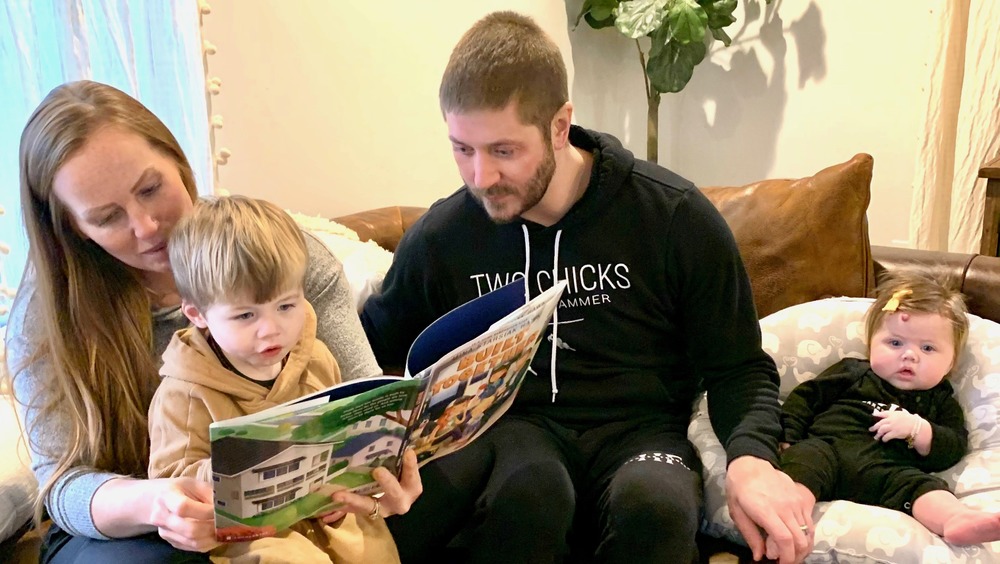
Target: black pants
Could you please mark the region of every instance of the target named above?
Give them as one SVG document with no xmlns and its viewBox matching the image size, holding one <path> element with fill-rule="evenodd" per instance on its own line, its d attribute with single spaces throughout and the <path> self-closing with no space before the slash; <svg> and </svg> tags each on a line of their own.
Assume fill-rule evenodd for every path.
<svg viewBox="0 0 1000 564">
<path fill-rule="evenodd" d="M 697 558 L 695 536 L 701 518 L 702 494 L 698 461 L 681 425 L 652 420 L 610 424 L 583 432 L 569 430 L 543 418 L 507 415 L 476 442 L 420 469 L 425 491 L 407 514 L 387 520 L 405 564 L 447 560 L 477 563 L 502 562 L 691 562 Z"/>
<path fill-rule="evenodd" d="M 53 523 L 45 537 L 40 556 L 40 564 L 87 564 L 92 563 L 147 564 L 160 563 L 181 564 L 210 562 L 207 554 L 187 552 L 176 549 L 156 534 L 152 533 L 136 537 L 110 540 L 100 540 L 77 536 L 72 536 Z"/>
<path fill-rule="evenodd" d="M 847 440 L 830 443 L 818 438 L 808 438 L 792 445 L 781 453 L 781 468 L 794 481 L 807 487 L 819 501 L 842 499 L 863 504 L 875 505 L 907 513 L 912 515 L 912 504 L 919 497 L 931 491 L 942 490 L 950 491 L 948 484 L 942 479 L 905 464 L 895 462 L 880 454 L 880 449 L 888 448 L 884 444 L 869 440 L 860 445 L 855 441 Z"/>
</svg>

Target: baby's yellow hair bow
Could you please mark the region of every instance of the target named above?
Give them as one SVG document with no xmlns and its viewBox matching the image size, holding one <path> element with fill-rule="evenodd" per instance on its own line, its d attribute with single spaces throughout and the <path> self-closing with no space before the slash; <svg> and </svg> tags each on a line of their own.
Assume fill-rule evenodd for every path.
<svg viewBox="0 0 1000 564">
<path fill-rule="evenodd" d="M 901 299 L 904 297 L 912 294 L 912 290 L 908 289 L 902 289 L 893 293 L 893 294 L 882 309 L 882 311 L 895 312 L 899 307 Z"/>
</svg>

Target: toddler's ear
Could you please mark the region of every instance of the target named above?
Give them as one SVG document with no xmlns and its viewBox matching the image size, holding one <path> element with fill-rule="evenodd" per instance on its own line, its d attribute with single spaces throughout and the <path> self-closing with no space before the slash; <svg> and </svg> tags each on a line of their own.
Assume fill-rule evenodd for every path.
<svg viewBox="0 0 1000 564">
<path fill-rule="evenodd" d="M 202 329 L 207 328 L 207 321 L 197 307 L 193 304 L 184 300 L 182 303 L 181 309 L 184 315 L 197 327 Z"/>
</svg>

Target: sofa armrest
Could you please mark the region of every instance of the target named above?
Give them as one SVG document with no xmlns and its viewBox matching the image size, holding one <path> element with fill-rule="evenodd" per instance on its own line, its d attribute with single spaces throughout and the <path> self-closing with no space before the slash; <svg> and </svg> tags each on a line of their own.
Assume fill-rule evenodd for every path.
<svg viewBox="0 0 1000 564">
<path fill-rule="evenodd" d="M 355 231 L 362 241 L 372 240 L 384 249 L 393 252 L 398 244 L 403 234 L 427 209 L 420 207 L 393 206 L 363 211 L 335 218 L 335 221 Z"/>
<path fill-rule="evenodd" d="M 968 307 L 970 312 L 981 317 L 1000 322 L 1000 258 L 981 255 L 918 250 L 891 247 L 873 246 L 872 250 L 876 279 L 884 272 L 906 267 L 919 266 L 928 268 L 934 273 L 954 279 L 967 299 Z"/>
</svg>

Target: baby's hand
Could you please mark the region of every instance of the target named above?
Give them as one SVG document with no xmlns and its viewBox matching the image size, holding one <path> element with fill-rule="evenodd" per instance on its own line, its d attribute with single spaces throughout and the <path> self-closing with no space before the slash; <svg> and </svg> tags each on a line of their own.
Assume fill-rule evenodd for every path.
<svg viewBox="0 0 1000 564">
<path fill-rule="evenodd" d="M 886 442 L 895 439 L 907 439 L 914 433 L 922 419 L 919 415 L 913 414 L 901 409 L 902 410 L 882 411 L 877 411 L 873 415 L 880 420 L 868 429 L 874 433 L 875 440 Z"/>
<path fill-rule="evenodd" d="M 770 535 L 765 540 L 765 556 L 768 560 L 777 561 L 780 555 L 780 549 L 778 545 Z"/>
<path fill-rule="evenodd" d="M 791 446 L 790 443 L 786 442 L 780 442 L 779 445 L 779 452 L 782 452 Z"/>
</svg>

